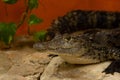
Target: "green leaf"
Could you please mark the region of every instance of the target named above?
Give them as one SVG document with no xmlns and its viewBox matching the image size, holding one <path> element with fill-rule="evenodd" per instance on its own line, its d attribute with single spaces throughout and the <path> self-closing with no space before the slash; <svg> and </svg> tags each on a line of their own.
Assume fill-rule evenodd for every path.
<svg viewBox="0 0 120 80">
<path fill-rule="evenodd" d="M 38 8 L 38 3 L 39 5 L 38 0 L 28 0 L 28 5 L 30 10 L 31 8 L 31 10 L 35 8 Z"/>
<path fill-rule="evenodd" d="M 8 4 L 14 4 L 19 0 L 1 0 L 4 2 Z"/>
<path fill-rule="evenodd" d="M 13 39 L 14 36 L 16 32 L 16 24 L 12 23 L 7 23 L 9 24 L 5 23 L 0 23 L 0 41 L 1 39 L 4 43 L 8 45 L 9 44 L 10 44 Z"/>
<path fill-rule="evenodd" d="M 34 39 L 37 41 L 44 41 L 46 37 L 46 31 L 38 31 L 40 32 L 36 32 L 34 35 Z"/>
<path fill-rule="evenodd" d="M 42 19 L 37 17 L 37 16 L 33 14 L 31 15 L 30 16 L 30 17 L 28 21 L 29 26 L 30 25 L 37 24 L 43 22 L 43 20 Z"/>
</svg>

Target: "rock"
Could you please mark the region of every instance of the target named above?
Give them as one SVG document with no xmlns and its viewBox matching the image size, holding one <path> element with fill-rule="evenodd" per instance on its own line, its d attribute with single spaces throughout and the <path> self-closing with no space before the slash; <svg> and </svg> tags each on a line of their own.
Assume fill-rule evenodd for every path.
<svg viewBox="0 0 120 80">
<path fill-rule="evenodd" d="M 63 61 L 60 57 L 56 57 L 52 59 L 52 60 L 46 68 L 42 75 L 41 74 L 40 80 L 118 80 L 118 78 L 120 75 L 119 73 L 113 75 L 102 73 L 102 71 L 112 62 L 105 62 L 97 64 L 87 65 L 77 65 L 65 63 L 64 60 Z M 105 77 L 108 76 L 110 77 Z"/>
<path fill-rule="evenodd" d="M 45 69 L 44 73 L 41 75 L 40 80 L 58 80 L 57 77 L 53 76 L 55 72 L 56 73 L 59 66 L 59 65 L 62 64 L 64 61 L 61 58 L 58 57 L 53 58 L 53 60 L 50 62 L 49 65 L 46 67 L 46 69 Z M 53 77 L 52 76 L 53 76 Z"/>
<path fill-rule="evenodd" d="M 19 60 L 19 64 L 18 62 L 11 67 L 11 69 L 8 69 L 10 70 L 6 73 L 10 74 L 15 75 L 15 74 L 23 76 L 27 78 L 29 79 L 27 80 L 37 80 L 37 79 L 40 75 L 41 74 L 43 73 L 44 69 L 48 63 L 49 63 L 50 59 L 48 56 L 48 54 L 44 53 L 34 52 L 33 54 L 29 54 L 25 56 L 22 56 L 20 62 Z"/>
<path fill-rule="evenodd" d="M 42 74 L 37 73 L 39 74 L 30 75 L 26 77 L 24 77 L 28 80 L 39 80 L 40 79 L 40 75 Z"/>
<path fill-rule="evenodd" d="M 43 67 L 37 66 L 39 65 L 35 65 L 23 64 L 19 65 L 18 63 L 18 65 L 16 64 L 12 66 L 12 67 L 7 73 L 11 74 L 15 74 L 25 76 L 33 75 L 38 73 L 42 73 L 43 71 Z"/>
<path fill-rule="evenodd" d="M 26 78 L 19 75 L 15 75 L 7 74 L 2 74 L 4 75 L 0 76 L 0 80 L 28 80 Z"/>
<path fill-rule="evenodd" d="M 5 73 L 11 68 L 12 64 L 11 60 L 9 59 L 5 53 L 1 52 L 0 53 L 0 75 L 4 74 Z"/>
<path fill-rule="evenodd" d="M 45 53 L 41 53 L 30 48 L 23 48 L 25 49 L 14 50 L 0 51 L 1 55 L 0 53 L 0 79 L 3 80 L 9 80 L 8 77 L 10 77 L 10 80 L 15 80 L 13 79 L 18 80 L 39 80 L 39 79 L 45 68 L 47 66 L 51 59 L 48 55 L 50 54 Z"/>
<path fill-rule="evenodd" d="M 105 75 L 99 80 L 119 80 L 120 76 L 120 73 L 116 73 L 115 71 L 114 75 L 108 74 L 109 75 Z"/>
<path fill-rule="evenodd" d="M 27 55 L 28 56 L 23 57 L 22 62 L 32 64 L 30 63 L 34 64 L 38 64 L 41 65 L 39 64 L 45 65 L 49 63 L 51 59 L 48 55 L 49 55 L 49 54 L 37 52 L 35 52 L 35 53 Z"/>
</svg>

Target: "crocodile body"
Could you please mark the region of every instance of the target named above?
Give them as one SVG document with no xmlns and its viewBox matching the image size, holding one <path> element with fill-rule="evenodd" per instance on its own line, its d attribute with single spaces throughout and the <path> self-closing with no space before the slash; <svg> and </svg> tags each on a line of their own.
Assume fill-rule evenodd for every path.
<svg viewBox="0 0 120 80">
<path fill-rule="evenodd" d="M 120 27 L 120 12 L 100 11 L 94 11 L 90 10 L 92 11 L 78 10 L 74 10 L 69 12 L 63 16 L 59 17 L 53 21 L 50 28 L 48 29 L 47 30 L 48 33 L 46 33 L 52 37 L 52 38 L 57 34 L 55 33 L 63 34 L 67 33 L 71 33 L 82 30 L 91 29 L 99 28 L 100 29 L 111 29 L 115 28 L 113 29 Z"/>
<path fill-rule="evenodd" d="M 74 10 L 70 12 L 69 12 L 65 15 L 53 21 L 50 28 L 48 29 L 47 30 L 46 40 L 48 36 L 48 40 L 45 42 L 38 43 L 34 44 L 34 48 L 39 50 L 40 51 L 47 51 L 48 53 L 55 54 L 61 56 L 66 62 L 74 64 L 88 64 L 97 63 L 109 60 L 119 60 L 119 61 L 115 62 L 114 64 L 119 64 L 119 68 L 120 66 L 120 58 L 120 12 L 116 12 L 98 11 L 90 11 L 78 10 Z M 113 73 L 117 70 L 115 67 L 113 71 L 113 68 L 111 70 L 107 69 L 106 70 L 105 69 L 106 73 Z M 116 71 L 119 72 L 120 72 L 120 70 Z M 111 65 L 113 66 L 115 65 Z"/>
</svg>

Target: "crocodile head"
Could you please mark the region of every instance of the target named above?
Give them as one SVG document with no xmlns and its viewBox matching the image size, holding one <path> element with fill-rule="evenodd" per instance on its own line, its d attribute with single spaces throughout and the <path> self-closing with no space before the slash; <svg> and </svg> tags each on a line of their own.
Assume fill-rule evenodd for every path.
<svg viewBox="0 0 120 80">
<path fill-rule="evenodd" d="M 50 51 L 58 55 L 64 53 L 62 54 L 66 53 L 70 53 L 70 54 L 74 53 L 78 53 L 78 50 L 79 52 L 81 48 L 79 47 L 81 47 L 83 42 L 82 43 L 82 38 L 81 40 L 77 40 L 79 39 L 76 35 L 75 37 L 67 35 L 62 36 L 64 35 L 60 36 L 62 35 L 58 35 L 56 36 L 55 37 L 55 38 L 51 40 L 46 42 L 42 42 L 36 43 L 33 45 L 33 49 L 34 48 L 40 51 Z"/>
<path fill-rule="evenodd" d="M 39 50 L 40 51 L 46 51 L 48 53 L 58 55 L 62 57 L 66 62 L 74 64 L 84 64 L 95 63 L 100 61 L 97 57 L 95 60 L 94 55 L 95 57 L 94 51 L 92 54 L 92 49 L 90 45 L 89 44 L 89 40 L 88 42 L 86 38 L 85 40 L 85 36 L 89 36 L 88 38 L 92 38 L 89 35 L 85 34 L 83 37 L 83 35 L 79 35 L 82 33 L 77 34 L 79 33 L 76 34 L 75 32 L 75 34 L 58 36 L 58 35 L 53 39 L 50 41 L 33 44 L 35 45 L 33 46 L 34 48 Z"/>
<path fill-rule="evenodd" d="M 57 34 L 52 40 L 44 42 L 39 42 L 34 44 L 33 47 L 34 48 L 40 51 L 51 51 L 57 54 L 57 55 L 68 54 L 69 52 L 69 55 L 73 55 L 71 54 L 77 55 L 74 53 L 78 53 L 79 51 L 83 51 L 83 48 L 88 46 L 89 45 L 89 41 L 88 40 L 92 39 L 94 35 L 95 33 L 96 35 L 96 31 L 91 30 L 93 31 L 89 32 L 91 31 L 85 33 L 80 31 L 79 33 L 79 31 L 71 34 L 67 34 L 63 35 Z"/>
</svg>

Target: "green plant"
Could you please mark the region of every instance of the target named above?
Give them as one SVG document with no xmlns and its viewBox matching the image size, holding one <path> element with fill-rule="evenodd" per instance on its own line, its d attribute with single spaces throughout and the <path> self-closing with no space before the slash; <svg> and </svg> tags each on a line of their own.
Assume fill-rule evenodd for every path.
<svg viewBox="0 0 120 80">
<path fill-rule="evenodd" d="M 16 24 L 12 23 L 0 23 L 0 40 L 4 41 L 4 43 L 8 45 L 9 44 L 10 44 L 12 40 L 14 35 L 15 35 L 16 31 Z"/>
<path fill-rule="evenodd" d="M 5 3 L 10 4 L 15 4 L 18 0 L 1 0 Z"/>
<path fill-rule="evenodd" d="M 43 20 L 42 19 L 37 17 L 36 15 L 31 13 L 32 10 L 36 8 L 38 8 L 39 3 L 38 0 L 23 0 L 25 1 L 26 9 L 24 13 L 23 12 L 24 15 L 22 17 L 20 22 L 18 23 L 20 24 L 16 24 L 13 22 L 8 23 L 2 22 L 0 22 L 0 40 L 2 41 L 7 45 L 8 45 L 13 41 L 16 31 L 20 26 L 21 28 L 21 26 L 27 19 L 28 23 L 28 26 L 29 24 L 28 29 L 28 34 L 30 34 L 30 27 L 34 24 L 38 24 L 42 22 Z M 7 4 L 11 5 L 16 3 L 20 0 L 1 0 L 6 4 Z"/>
<path fill-rule="evenodd" d="M 36 42 L 37 41 L 42 41 L 40 42 L 45 41 L 46 35 L 46 31 L 38 31 L 40 32 L 36 32 L 33 36 Z"/>
<path fill-rule="evenodd" d="M 37 24 L 43 22 L 43 19 L 39 18 L 34 14 L 31 14 L 28 20 L 28 25 L 29 23 L 28 30 L 28 34 L 32 34 L 30 32 L 30 27 L 35 24 Z"/>
</svg>

